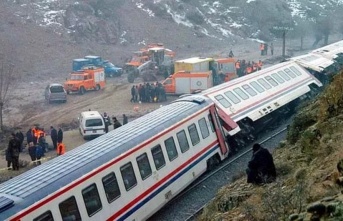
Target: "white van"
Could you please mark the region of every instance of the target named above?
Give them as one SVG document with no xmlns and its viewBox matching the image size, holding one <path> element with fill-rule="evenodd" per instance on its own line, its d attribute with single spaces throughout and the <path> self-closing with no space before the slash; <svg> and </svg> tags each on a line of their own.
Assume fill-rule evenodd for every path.
<svg viewBox="0 0 343 221">
<path fill-rule="evenodd" d="M 81 113 L 78 119 L 79 121 L 79 130 L 84 139 L 94 138 L 102 135 L 105 134 L 105 124 L 103 118 L 99 112 L 97 111 L 87 111 Z"/>
</svg>

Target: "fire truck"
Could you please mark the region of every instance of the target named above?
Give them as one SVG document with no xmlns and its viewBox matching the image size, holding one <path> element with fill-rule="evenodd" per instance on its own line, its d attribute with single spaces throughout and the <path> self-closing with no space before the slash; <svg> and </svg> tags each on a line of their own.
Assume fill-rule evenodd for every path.
<svg viewBox="0 0 343 221">
<path fill-rule="evenodd" d="M 66 90 L 68 95 L 69 94 L 75 92 L 79 93 L 79 94 L 83 95 L 86 91 L 93 90 L 97 91 L 105 87 L 106 83 L 105 80 L 105 76 L 104 69 L 102 68 L 97 67 L 93 66 L 87 66 L 82 69 L 82 70 L 74 72 L 71 73 L 69 79 L 67 79 L 64 85 L 65 89 Z"/>
</svg>

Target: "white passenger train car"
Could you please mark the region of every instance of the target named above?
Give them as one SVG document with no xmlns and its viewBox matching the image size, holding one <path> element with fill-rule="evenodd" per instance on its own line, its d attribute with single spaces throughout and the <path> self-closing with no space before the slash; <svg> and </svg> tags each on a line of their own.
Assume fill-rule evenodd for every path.
<svg viewBox="0 0 343 221">
<path fill-rule="evenodd" d="M 204 172 L 212 159 L 221 160 L 227 157 L 229 150 L 225 143 L 214 104 L 210 99 L 202 96 L 195 95 L 178 100 L 146 115 L 83 145 L 16 177 L 0 185 L 0 220 L 22 221 L 83 220 L 145 220 L 165 204 Z"/>
<path fill-rule="evenodd" d="M 274 112 L 280 113 L 281 118 L 288 110 L 289 104 L 295 101 L 311 91 L 311 87 L 321 87 L 322 83 L 307 71 L 293 61 L 289 61 L 275 65 L 259 71 L 225 83 L 213 88 L 207 90 L 201 93 L 214 101 L 221 117 L 223 125 L 227 132 L 231 136 L 243 131 L 246 137 L 253 135 L 255 130 L 262 129 L 260 118 L 263 118 L 268 123 L 272 118 L 276 119 Z M 268 115 L 268 119 L 263 117 Z M 229 120 L 224 119 L 229 117 Z"/>
<path fill-rule="evenodd" d="M 315 54 L 321 55 L 329 59 L 336 59 L 343 56 L 343 40 L 336 42 L 325 46 L 314 50 L 311 52 Z"/>
</svg>

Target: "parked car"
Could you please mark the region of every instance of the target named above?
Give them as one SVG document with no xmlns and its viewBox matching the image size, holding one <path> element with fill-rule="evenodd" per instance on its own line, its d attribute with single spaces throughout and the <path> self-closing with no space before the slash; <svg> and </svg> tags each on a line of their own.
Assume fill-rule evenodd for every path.
<svg viewBox="0 0 343 221">
<path fill-rule="evenodd" d="M 61 84 L 56 83 L 52 83 L 48 85 L 45 90 L 45 99 L 49 104 L 53 102 L 61 102 L 65 103 L 67 100 L 67 95 L 66 90 L 65 90 L 63 85 Z"/>
</svg>

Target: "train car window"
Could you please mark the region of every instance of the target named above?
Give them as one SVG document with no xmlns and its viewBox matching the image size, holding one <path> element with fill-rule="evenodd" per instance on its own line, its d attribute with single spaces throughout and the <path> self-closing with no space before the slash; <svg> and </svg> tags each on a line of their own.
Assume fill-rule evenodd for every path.
<svg viewBox="0 0 343 221">
<path fill-rule="evenodd" d="M 272 73 L 274 74 L 271 74 L 273 78 L 275 78 L 278 83 L 281 83 L 279 84 L 286 82 L 276 73 Z"/>
<path fill-rule="evenodd" d="M 245 84 L 246 85 L 242 85 L 243 89 L 250 95 L 253 96 L 257 95 L 257 92 L 252 89 L 249 85 Z"/>
<path fill-rule="evenodd" d="M 214 129 L 213 121 L 212 120 L 212 116 L 209 114 L 208 116 L 209 122 L 212 132 L 216 131 Z"/>
<path fill-rule="evenodd" d="M 220 101 L 218 102 L 220 103 L 226 108 L 230 107 L 231 105 L 231 103 L 225 98 L 221 95 L 217 95 L 216 97 L 215 95 L 216 100 Z"/>
<path fill-rule="evenodd" d="M 290 68 L 295 74 L 299 76 L 303 74 L 296 68 L 297 67 L 292 66 Z"/>
<path fill-rule="evenodd" d="M 232 90 L 237 94 L 238 94 L 239 97 L 244 100 L 248 99 L 250 97 L 240 88 L 236 88 Z"/>
<path fill-rule="evenodd" d="M 102 209 L 102 205 L 99 194 L 97 188 L 96 184 L 93 184 L 82 190 L 82 194 L 85 204 L 87 212 L 89 217 L 93 216 L 93 215 Z"/>
<path fill-rule="evenodd" d="M 198 122 L 199 123 L 200 129 L 202 136 L 203 139 L 207 138 L 209 135 L 209 131 L 208 126 L 206 122 L 205 118 L 201 118 Z"/>
<path fill-rule="evenodd" d="M 265 78 L 271 85 L 275 87 L 276 86 L 279 84 L 272 78 L 273 77 L 267 76 Z"/>
<path fill-rule="evenodd" d="M 265 91 L 262 86 L 259 85 L 256 81 L 252 81 L 250 84 L 252 87 L 260 93 L 264 92 Z"/>
<path fill-rule="evenodd" d="M 192 125 L 188 126 L 188 129 L 190 136 L 193 147 L 194 146 L 200 142 L 200 140 L 198 132 L 195 124 L 193 123 Z"/>
<path fill-rule="evenodd" d="M 288 81 L 291 79 L 284 71 L 278 71 L 278 74 L 284 79 Z"/>
<path fill-rule="evenodd" d="M 184 130 L 183 130 L 179 132 L 178 131 L 177 136 L 178 142 L 182 153 L 186 152 L 189 148 L 189 144 Z"/>
<path fill-rule="evenodd" d="M 138 166 L 141 176 L 142 180 L 144 180 L 152 174 L 151 166 L 150 165 L 149 160 L 146 153 L 143 153 L 143 154 L 139 156 L 136 158 Z"/>
<path fill-rule="evenodd" d="M 102 178 L 102 180 L 103 184 L 107 199 L 109 203 L 113 202 L 115 200 L 120 197 L 121 193 L 118 184 L 117 179 L 113 171 L 111 173 Z"/>
<path fill-rule="evenodd" d="M 294 78 L 297 76 L 289 69 L 287 68 L 283 70 L 291 77 Z"/>
<path fill-rule="evenodd" d="M 66 220 L 81 221 L 81 217 L 80 214 L 75 197 L 73 196 L 71 197 L 59 204 L 59 209 L 61 214 L 62 220 Z"/>
<path fill-rule="evenodd" d="M 168 138 L 168 139 L 164 141 L 166 149 L 168 155 L 169 161 L 171 161 L 177 158 L 178 157 L 178 153 L 175 145 L 174 139 L 175 138 L 172 137 Z"/>
<path fill-rule="evenodd" d="M 240 100 L 233 92 L 229 91 L 228 91 L 224 93 L 234 104 L 236 104 L 240 102 Z"/>
<path fill-rule="evenodd" d="M 160 145 L 158 145 L 154 147 L 151 150 L 151 151 L 154 161 L 156 169 L 158 170 L 165 166 L 165 159 L 163 154 L 162 149 Z"/>
<path fill-rule="evenodd" d="M 257 80 L 258 82 L 259 83 L 267 90 L 271 88 L 271 86 L 267 83 L 268 82 L 261 78 Z"/>
<path fill-rule="evenodd" d="M 127 191 L 128 191 L 134 187 L 137 183 L 136 177 L 134 173 L 134 172 L 131 161 L 120 168 L 120 169 L 122 176 L 124 184 L 125 187 Z"/>
<path fill-rule="evenodd" d="M 33 221 L 54 221 L 51 211 L 46 211 L 46 212 L 42 214 L 36 218 L 33 219 Z"/>
</svg>

